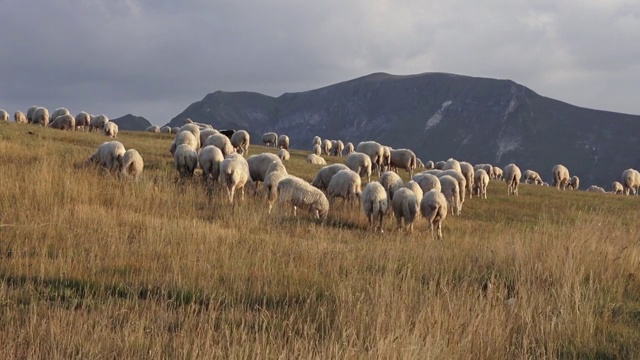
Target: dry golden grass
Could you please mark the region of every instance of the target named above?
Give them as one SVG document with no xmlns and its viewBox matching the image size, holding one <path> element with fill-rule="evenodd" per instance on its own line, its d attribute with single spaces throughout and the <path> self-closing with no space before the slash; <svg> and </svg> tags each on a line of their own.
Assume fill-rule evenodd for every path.
<svg viewBox="0 0 640 360">
<path fill-rule="evenodd" d="M 474 359 L 555 358 L 640 358 L 640 306 L 638 198 L 566 191 L 522 185 L 519 197 L 507 197 L 504 183 L 491 182 L 487 201 L 475 198 L 465 203 L 462 216 L 446 218 L 443 241 L 433 241 L 424 221 L 417 221 L 414 234 L 398 233 L 390 217 L 383 235 L 370 233 L 360 208 L 337 201 L 325 224 L 317 224 L 304 210 L 294 219 L 288 209 L 267 215 L 265 200 L 248 197 L 231 209 L 220 193 L 208 200 L 199 179 L 179 184 L 168 149 L 172 135 L 123 132 L 118 138 L 128 148 L 136 148 L 145 160 L 145 172 L 140 182 L 119 181 L 99 170 L 82 168 L 78 165 L 106 138 L 97 134 L 63 132 L 26 125 L 0 124 L 0 353 L 5 358 L 363 358 Z M 318 167 L 304 163 L 306 152 L 292 151 L 288 171 L 310 181 Z M 251 154 L 274 150 L 252 145 Z"/>
</svg>

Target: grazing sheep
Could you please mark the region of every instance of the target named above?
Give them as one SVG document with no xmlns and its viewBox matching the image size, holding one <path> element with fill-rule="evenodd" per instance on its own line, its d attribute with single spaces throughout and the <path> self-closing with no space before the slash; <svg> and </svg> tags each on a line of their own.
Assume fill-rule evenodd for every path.
<svg viewBox="0 0 640 360">
<path fill-rule="evenodd" d="M 289 176 L 286 171 L 273 171 L 268 173 L 264 180 L 263 185 L 266 190 L 266 197 L 268 205 L 268 213 L 270 214 L 278 194 L 277 187 L 280 181 L 285 178 Z"/>
<path fill-rule="evenodd" d="M 460 197 L 461 191 L 459 186 L 459 182 L 453 177 L 449 175 L 444 175 L 439 178 L 441 186 L 441 191 L 445 197 L 447 201 L 451 211 L 451 215 L 460 215 L 461 211 L 461 204 Z"/>
<path fill-rule="evenodd" d="M 503 178 L 503 170 L 496 166 L 494 166 L 493 169 L 493 174 L 495 179 L 498 180 L 502 180 Z"/>
<path fill-rule="evenodd" d="M 640 172 L 632 168 L 624 170 L 621 176 L 621 182 L 623 186 L 625 195 L 629 195 L 629 192 L 636 196 L 638 193 L 638 189 L 640 186 Z"/>
<path fill-rule="evenodd" d="M 384 147 L 380 144 L 374 141 L 365 141 L 358 144 L 356 148 L 356 152 L 367 154 L 370 158 L 372 169 L 376 171 L 377 175 L 380 176 L 384 160 L 385 152 Z"/>
<path fill-rule="evenodd" d="M 577 176 L 572 176 L 569 182 L 568 187 L 574 190 L 578 190 L 579 186 L 579 177 Z"/>
<path fill-rule="evenodd" d="M 490 179 L 494 179 L 495 178 L 494 171 L 494 167 L 490 164 L 478 164 L 474 166 L 474 170 L 477 171 L 478 169 L 482 169 L 486 172 Z"/>
<path fill-rule="evenodd" d="M 452 169 L 447 169 L 449 170 L 444 170 L 439 172 L 435 175 L 439 178 L 443 176 L 447 175 L 452 177 L 458 181 L 460 192 L 460 211 L 462 206 L 465 201 L 467 188 L 471 186 L 473 182 L 468 183 L 464 175 L 460 172 L 456 170 Z"/>
<path fill-rule="evenodd" d="M 32 106 L 30 107 L 29 107 L 26 114 L 28 124 L 29 123 L 33 123 L 33 114 L 38 107 L 39 106 Z"/>
<path fill-rule="evenodd" d="M 47 127 L 49 123 L 49 113 L 47 109 L 43 107 L 39 107 L 33 112 L 32 119 L 32 123 L 37 125 L 41 125 L 42 126 Z"/>
<path fill-rule="evenodd" d="M 55 110 L 50 114 L 49 121 L 50 123 L 56 119 L 57 117 L 65 115 L 70 115 L 70 113 L 68 109 L 63 107 Z"/>
<path fill-rule="evenodd" d="M 212 135 L 219 134 L 219 133 L 217 130 L 213 129 L 204 129 L 200 131 L 200 143 L 202 147 L 204 147 L 207 139 Z"/>
<path fill-rule="evenodd" d="M 552 178 L 553 180 L 552 184 L 558 191 L 561 187 L 565 191 L 570 182 L 570 176 L 569 171 L 564 165 L 558 164 L 553 167 L 552 172 Z"/>
<path fill-rule="evenodd" d="M 391 206 L 397 222 L 397 226 L 398 230 L 403 230 L 402 223 L 404 221 L 404 226 L 409 232 L 413 232 L 413 223 L 418 213 L 419 204 L 416 194 L 409 189 L 403 187 L 396 191 L 392 200 L 391 201 Z"/>
<path fill-rule="evenodd" d="M 330 151 L 332 146 L 332 141 L 328 139 L 324 139 L 321 146 L 322 152 L 322 154 L 327 155 L 327 156 L 330 155 Z"/>
<path fill-rule="evenodd" d="M 28 123 L 27 120 L 26 115 L 20 111 L 16 111 L 14 114 L 14 121 L 19 124 L 24 124 Z"/>
<path fill-rule="evenodd" d="M 85 165 L 95 164 L 102 167 L 113 173 L 118 172 L 122 160 L 121 160 L 125 153 L 125 148 L 123 144 L 118 141 L 112 141 L 108 142 L 105 142 L 99 146 L 95 152 L 85 160 Z"/>
<path fill-rule="evenodd" d="M 171 127 L 167 126 L 164 126 L 160 128 L 160 133 L 166 134 L 170 134 L 171 132 Z"/>
<path fill-rule="evenodd" d="M 249 174 L 252 181 L 256 183 L 263 182 L 271 165 L 274 161 L 278 163 L 282 164 L 281 160 L 277 155 L 270 153 L 263 153 L 250 156 L 246 159 L 248 164 Z"/>
<path fill-rule="evenodd" d="M 197 147 L 197 140 L 193 134 L 189 131 L 182 131 L 178 133 L 178 134 L 169 149 L 171 154 L 174 155 L 177 147 L 182 144 L 186 144 L 190 146 L 194 151 Z"/>
<path fill-rule="evenodd" d="M 103 133 L 104 135 L 112 138 L 116 138 L 119 130 L 117 124 L 113 122 L 110 121 L 105 124 L 103 129 Z"/>
<path fill-rule="evenodd" d="M 330 201 L 331 199 L 338 197 L 342 198 L 349 202 L 352 202 L 361 197 L 362 188 L 361 190 L 361 178 L 357 173 L 349 169 L 338 171 L 331 179 L 327 188 L 327 195 Z"/>
<path fill-rule="evenodd" d="M 451 158 L 446 161 L 444 167 L 443 166 L 442 170 L 448 170 L 452 169 L 457 171 L 462 174 L 462 170 L 460 164 L 460 162 L 452 158 Z"/>
<path fill-rule="evenodd" d="M 205 183 L 211 181 L 214 185 L 218 180 L 219 176 L 220 164 L 224 159 L 224 157 L 220 149 L 212 145 L 208 145 L 201 148 L 198 154 L 198 162 L 203 172 L 203 180 Z"/>
<path fill-rule="evenodd" d="M 94 129 L 102 131 L 103 130 L 105 125 L 109 122 L 109 118 L 105 115 L 101 114 L 96 116 L 92 116 L 90 121 L 89 128 L 89 132 L 93 131 Z"/>
<path fill-rule="evenodd" d="M 417 158 L 416 161 L 416 168 L 424 168 L 425 166 L 421 159 L 419 158 Z"/>
<path fill-rule="evenodd" d="M 473 188 L 472 184 L 474 183 L 474 178 L 475 172 L 472 165 L 470 163 L 466 162 L 459 162 L 459 165 L 461 169 L 461 172 L 464 177 L 466 181 L 466 190 L 469 196 L 469 198 L 472 198 L 473 192 Z"/>
<path fill-rule="evenodd" d="M 196 139 L 197 141 L 197 146 L 193 149 L 197 151 L 204 145 L 200 142 L 200 130 L 199 126 L 193 123 L 189 123 L 184 125 L 180 128 L 180 132 L 184 131 L 188 131 L 192 133 Z"/>
<path fill-rule="evenodd" d="M 0 121 L 9 122 L 9 114 L 6 110 L 2 109 L 0 109 Z"/>
<path fill-rule="evenodd" d="M 382 164 L 381 171 L 386 171 L 390 170 L 391 166 L 391 151 L 392 149 L 388 146 L 383 146 L 383 151 Z"/>
<path fill-rule="evenodd" d="M 424 193 L 434 189 L 441 191 L 441 185 L 440 181 L 436 175 L 425 173 L 420 173 L 413 176 L 412 180 L 416 182 L 420 187 Z"/>
<path fill-rule="evenodd" d="M 145 129 L 146 132 L 159 133 L 160 133 L 160 127 L 157 125 L 151 125 Z"/>
<path fill-rule="evenodd" d="M 396 191 L 404 186 L 403 180 L 395 172 L 389 171 L 385 171 L 387 172 L 382 173 L 379 180 L 380 183 L 388 194 L 389 201 L 393 200 L 393 195 Z"/>
<path fill-rule="evenodd" d="M 279 150 L 277 156 L 283 161 L 287 161 L 290 159 L 290 155 L 288 151 L 284 148 Z"/>
<path fill-rule="evenodd" d="M 250 136 L 248 132 L 244 130 L 238 130 L 231 135 L 230 141 L 236 152 L 240 154 L 248 156 L 249 150 L 250 140 Z"/>
<path fill-rule="evenodd" d="M 442 223 L 446 218 L 448 210 L 448 205 L 444 194 L 435 189 L 433 189 L 426 193 L 425 193 L 420 203 L 420 211 L 423 217 L 426 219 L 430 226 L 433 238 L 442 239 Z M 434 233 L 434 227 L 436 232 Z"/>
<path fill-rule="evenodd" d="M 595 185 L 591 185 L 586 191 L 590 192 L 605 193 L 606 193 L 605 189 L 601 187 Z"/>
<path fill-rule="evenodd" d="M 345 151 L 346 155 L 348 155 L 354 152 L 354 147 L 353 143 L 349 142 L 345 145 Z"/>
<path fill-rule="evenodd" d="M 268 167 L 266 172 L 266 176 L 273 172 L 281 172 L 285 174 L 289 174 L 284 164 L 280 162 L 276 161 L 272 161 L 272 162 Z"/>
<path fill-rule="evenodd" d="M 369 227 L 375 231 L 375 229 L 379 229 L 382 234 L 384 232 L 383 227 L 384 216 L 387 212 L 389 207 L 389 202 L 387 194 L 382 185 L 378 182 L 374 181 L 367 184 L 363 190 L 361 196 L 361 203 L 369 224 Z M 373 223 L 377 217 L 377 224 Z"/>
<path fill-rule="evenodd" d="M 219 148 L 225 158 L 231 154 L 235 151 L 233 146 L 229 138 L 224 135 L 220 133 L 219 134 L 215 134 L 208 137 L 203 146 L 213 145 Z"/>
<path fill-rule="evenodd" d="M 370 158 L 367 154 L 359 152 L 355 152 L 348 155 L 345 160 L 345 165 L 357 173 L 361 176 L 367 176 L 367 182 L 370 182 L 371 170 L 372 166 L 372 162 Z"/>
<path fill-rule="evenodd" d="M 186 144 L 180 144 L 175 148 L 174 159 L 177 172 L 178 171 L 181 178 L 188 178 L 192 177 L 196 168 L 198 161 L 197 153 L 190 145 Z"/>
<path fill-rule="evenodd" d="M 75 120 L 75 130 L 83 130 L 88 129 L 89 125 L 90 125 L 91 117 L 87 112 L 83 111 L 76 115 Z"/>
<path fill-rule="evenodd" d="M 120 173 L 121 177 L 133 177 L 137 181 L 143 170 L 144 166 L 144 162 L 141 156 L 136 149 L 128 149 L 121 158 L 119 166 L 120 166 Z"/>
<path fill-rule="evenodd" d="M 428 170 L 435 169 L 435 165 L 433 161 L 429 160 L 424 166 L 425 169 Z"/>
<path fill-rule="evenodd" d="M 314 154 L 318 156 L 320 156 L 322 152 L 320 145 L 314 145 L 312 149 L 312 154 Z"/>
<path fill-rule="evenodd" d="M 503 171 L 503 175 L 504 180 L 507 184 L 507 195 L 512 195 L 518 196 L 518 186 L 520 182 L 521 178 L 521 172 L 519 168 L 515 164 L 511 163 L 506 166 Z"/>
<path fill-rule="evenodd" d="M 220 168 L 219 181 L 227 191 L 229 202 L 233 204 L 234 195 L 236 190 L 240 189 L 241 193 L 241 200 L 244 200 L 244 188 L 247 183 L 250 182 L 249 165 L 246 159 L 241 154 L 234 153 L 225 158 L 220 164 Z"/>
<path fill-rule="evenodd" d="M 315 136 L 312 141 L 312 146 L 314 146 L 316 145 L 320 147 L 322 143 L 322 141 L 320 137 L 319 136 Z"/>
<path fill-rule="evenodd" d="M 307 156 L 306 161 L 308 163 L 315 165 L 326 165 L 326 161 L 320 156 L 315 154 L 311 154 Z"/>
<path fill-rule="evenodd" d="M 50 122 L 48 126 L 55 129 L 65 130 L 69 130 L 74 131 L 76 126 L 75 122 L 75 118 L 71 115 L 69 114 L 65 114 L 54 118 L 56 119 L 51 122 Z"/>
<path fill-rule="evenodd" d="M 414 152 L 408 149 L 391 149 L 390 152 L 390 167 L 395 168 L 399 168 L 403 169 L 408 172 L 411 178 L 415 169 L 417 165 L 417 160 L 416 156 Z"/>
<path fill-rule="evenodd" d="M 321 190 L 326 190 L 331 179 L 336 173 L 342 170 L 349 169 L 346 165 L 338 163 L 337 164 L 333 164 L 322 167 L 318 172 L 315 177 L 311 184 L 313 186 Z"/>
<path fill-rule="evenodd" d="M 307 210 L 314 214 L 315 218 L 324 221 L 328 214 L 330 206 L 327 198 L 324 193 L 300 178 L 290 175 L 279 181 L 277 187 L 278 205 L 288 204 L 293 206 L 293 214 L 297 217 L 297 207 Z"/>
<path fill-rule="evenodd" d="M 424 193 L 421 188 L 419 184 L 412 180 L 410 180 L 403 186 L 410 190 L 416 195 L 418 204 L 419 204 L 422 198 Z"/>
<path fill-rule="evenodd" d="M 484 169 L 481 168 L 474 172 L 474 177 L 473 186 L 478 196 L 485 199 L 487 198 L 487 188 L 490 181 L 489 175 L 487 173 Z"/>
<path fill-rule="evenodd" d="M 278 143 L 278 136 L 276 133 L 272 132 L 268 132 L 264 134 L 263 133 L 262 140 L 265 146 L 271 146 L 276 147 Z"/>
<path fill-rule="evenodd" d="M 623 194 L 624 192 L 624 187 L 620 182 L 616 181 L 615 180 L 612 184 L 612 188 L 611 192 L 615 194 Z"/>
<path fill-rule="evenodd" d="M 340 140 L 336 140 L 338 141 L 332 141 L 331 154 L 334 156 L 342 157 L 342 154 L 344 150 L 344 143 Z"/>
<path fill-rule="evenodd" d="M 434 165 L 434 169 L 439 170 L 443 170 L 446 164 L 446 162 L 444 161 L 437 161 Z"/>
<path fill-rule="evenodd" d="M 183 119 L 183 124 L 192 124 L 194 123 L 190 118 L 187 118 Z"/>
<path fill-rule="evenodd" d="M 171 134 L 178 134 L 180 131 L 180 127 L 175 127 L 171 128 Z"/>
<path fill-rule="evenodd" d="M 526 183 L 533 184 L 541 185 L 543 184 L 543 180 L 542 180 L 540 175 L 536 171 L 530 170 L 526 170 L 523 174 L 523 178 Z"/>
</svg>

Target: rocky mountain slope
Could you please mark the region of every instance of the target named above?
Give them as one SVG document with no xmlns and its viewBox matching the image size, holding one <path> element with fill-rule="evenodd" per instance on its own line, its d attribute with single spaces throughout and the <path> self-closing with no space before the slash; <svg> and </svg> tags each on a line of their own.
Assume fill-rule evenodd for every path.
<svg viewBox="0 0 640 360">
<path fill-rule="evenodd" d="M 110 119 L 110 121 L 115 122 L 118 126 L 119 130 L 123 130 L 144 131 L 148 127 L 152 125 L 148 120 L 143 117 L 135 116 L 131 114 L 126 115 L 115 119 Z"/>
</svg>

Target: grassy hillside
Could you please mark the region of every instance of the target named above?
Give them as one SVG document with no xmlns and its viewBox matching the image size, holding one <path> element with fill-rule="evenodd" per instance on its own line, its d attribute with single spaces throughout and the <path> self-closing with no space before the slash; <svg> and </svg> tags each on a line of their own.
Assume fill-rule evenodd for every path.
<svg viewBox="0 0 640 360">
<path fill-rule="evenodd" d="M 121 132 L 118 139 L 128 148 L 136 148 L 145 159 L 145 172 L 140 182 L 119 181 L 99 170 L 83 168 L 80 163 L 107 139 L 95 133 L 70 133 L 30 126 L 0 123 L 0 351 L 4 358 L 390 358 L 502 359 L 511 358 L 640 358 L 640 227 L 637 220 L 640 198 L 567 191 L 521 184 L 520 196 L 507 198 L 504 182 L 491 182 L 487 201 L 474 198 L 465 202 L 462 216 L 446 218 L 443 241 L 432 240 L 424 220 L 418 221 L 413 234 L 398 233 L 389 217 L 384 235 L 369 232 L 361 208 L 337 201 L 324 224 L 318 224 L 303 210 L 293 219 L 290 209 L 278 209 L 269 216 L 264 199 L 247 196 L 232 209 L 219 193 L 208 199 L 199 178 L 179 184 L 168 149 L 173 135 Z M 318 167 L 304 163 L 306 153 L 293 151 L 288 171 L 310 181 Z M 250 154 L 274 150 L 252 145 Z"/>
</svg>

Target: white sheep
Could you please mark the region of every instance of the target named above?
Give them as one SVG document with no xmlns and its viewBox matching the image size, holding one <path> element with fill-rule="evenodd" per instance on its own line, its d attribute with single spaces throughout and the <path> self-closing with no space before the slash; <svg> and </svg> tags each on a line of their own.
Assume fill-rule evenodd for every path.
<svg viewBox="0 0 640 360">
<path fill-rule="evenodd" d="M 160 128 L 160 133 L 166 134 L 170 134 L 171 132 L 171 127 L 167 126 L 164 126 Z"/>
<path fill-rule="evenodd" d="M 616 181 L 615 180 L 612 184 L 612 188 L 611 192 L 615 194 L 623 194 L 624 192 L 624 187 L 620 182 Z"/>
<path fill-rule="evenodd" d="M 137 150 L 133 149 L 130 149 L 125 152 L 121 158 L 120 163 L 120 177 L 133 177 L 137 181 L 142 173 L 144 168 L 144 162 L 141 156 Z"/>
<path fill-rule="evenodd" d="M 62 107 L 55 110 L 50 114 L 49 121 L 50 123 L 56 119 L 57 117 L 65 115 L 70 115 L 69 109 Z"/>
<path fill-rule="evenodd" d="M 187 118 L 183 119 L 183 124 L 192 124 L 194 123 L 193 120 L 190 119 L 190 118 Z"/>
<path fill-rule="evenodd" d="M 370 182 L 371 172 L 372 166 L 372 162 L 370 158 L 367 154 L 359 152 L 353 152 L 346 157 L 345 161 L 345 165 L 357 173 L 361 176 L 367 176 L 367 182 Z"/>
<path fill-rule="evenodd" d="M 362 188 L 361 190 L 361 178 L 357 173 L 349 169 L 339 171 L 333 176 L 332 176 L 327 188 L 327 195 L 330 200 L 339 197 L 344 199 L 349 202 L 352 202 L 361 197 Z"/>
<path fill-rule="evenodd" d="M 446 162 L 444 161 L 437 161 L 434 165 L 434 169 L 441 170 L 443 170 L 446 164 Z"/>
<path fill-rule="evenodd" d="M 552 172 L 552 177 L 553 181 L 552 184 L 558 191 L 561 187 L 563 191 L 570 184 L 570 176 L 569 171 L 564 165 L 558 164 L 553 167 Z"/>
<path fill-rule="evenodd" d="M 374 141 L 366 141 L 364 142 L 360 142 L 356 147 L 356 152 L 367 154 L 370 158 L 373 171 L 374 169 L 379 177 L 381 173 L 384 161 L 385 151 L 384 147 L 380 144 Z"/>
<path fill-rule="evenodd" d="M 496 166 L 494 166 L 493 169 L 493 174 L 495 179 L 498 180 L 503 180 L 503 176 L 504 174 L 503 169 L 500 168 Z"/>
<path fill-rule="evenodd" d="M 6 110 L 2 109 L 0 109 L 0 121 L 9 122 L 9 114 Z"/>
<path fill-rule="evenodd" d="M 344 143 L 340 140 L 336 140 L 338 141 L 332 141 L 331 154 L 334 156 L 342 157 L 344 149 Z"/>
<path fill-rule="evenodd" d="M 512 163 L 504 167 L 503 173 L 503 178 L 507 185 L 507 195 L 513 195 L 518 196 L 518 186 L 520 182 L 521 178 L 521 172 L 518 166 Z"/>
<path fill-rule="evenodd" d="M 376 181 L 367 184 L 363 190 L 361 196 L 361 203 L 365 214 L 368 220 L 369 227 L 375 231 L 375 229 L 379 229 L 382 234 L 384 232 L 383 225 L 384 216 L 387 212 L 389 207 L 389 201 L 386 192 L 380 183 Z M 377 219 L 376 224 L 373 223 Z"/>
<path fill-rule="evenodd" d="M 184 144 L 189 145 L 194 151 L 197 147 L 197 140 L 193 134 L 189 131 L 180 131 L 177 135 L 169 150 L 172 155 L 174 155 L 176 150 L 177 146 Z"/>
<path fill-rule="evenodd" d="M 75 119 L 72 115 L 68 114 L 64 114 L 55 118 L 56 119 L 51 122 L 50 122 L 48 126 L 55 129 L 65 130 L 69 130 L 74 131 L 76 126 L 75 123 Z"/>
<path fill-rule="evenodd" d="M 390 170 L 391 166 L 391 148 L 388 146 L 384 146 L 383 144 L 383 151 L 382 164 L 381 171 L 385 171 Z"/>
<path fill-rule="evenodd" d="M 419 204 L 417 196 L 409 189 L 404 187 L 399 189 L 394 193 L 394 197 L 391 201 L 391 206 L 397 222 L 398 231 L 402 229 L 402 222 L 404 222 L 404 226 L 409 232 L 413 232 L 413 223 L 419 211 Z"/>
<path fill-rule="evenodd" d="M 432 237 L 442 239 L 442 224 L 446 218 L 448 210 L 448 205 L 444 194 L 435 189 L 433 189 L 426 193 L 425 193 L 420 203 L 420 212 L 430 225 Z M 434 235 L 434 227 L 436 232 Z"/>
<path fill-rule="evenodd" d="M 39 106 L 32 106 L 30 107 L 29 107 L 26 113 L 27 121 L 29 123 L 33 123 L 33 114 L 38 107 Z"/>
<path fill-rule="evenodd" d="M 577 176 L 572 176 L 569 182 L 569 183 L 568 187 L 574 190 L 577 190 L 579 187 L 579 177 Z"/>
<path fill-rule="evenodd" d="M 109 122 L 109 118 L 105 115 L 101 114 L 96 116 L 91 116 L 89 126 L 89 130 L 90 132 L 94 130 L 94 129 L 99 130 L 103 130 L 105 125 L 105 124 Z"/>
<path fill-rule="evenodd" d="M 315 154 L 311 154 L 306 157 L 306 162 L 311 164 L 314 165 L 326 165 L 326 161 L 320 156 Z"/>
<path fill-rule="evenodd" d="M 451 158 L 449 158 L 445 163 L 442 169 L 443 170 L 447 170 L 452 169 L 457 171 L 460 173 L 462 173 L 462 168 L 461 170 L 460 162 L 455 159 Z"/>
<path fill-rule="evenodd" d="M 39 107 L 33 112 L 32 119 L 32 123 L 37 125 L 41 125 L 42 126 L 47 127 L 49 122 L 49 113 L 47 109 L 43 107 Z"/>
<path fill-rule="evenodd" d="M 410 177 L 412 177 L 414 171 L 417 166 L 417 160 L 416 156 L 414 152 L 408 149 L 390 149 L 390 166 L 393 168 L 399 168 L 403 169 L 408 172 Z"/>
<path fill-rule="evenodd" d="M 279 181 L 277 187 L 278 205 L 288 204 L 292 206 L 294 216 L 297 216 L 297 207 L 305 209 L 313 213 L 316 219 L 326 220 L 330 207 L 329 201 L 323 192 L 302 179 L 291 175 Z"/>
<path fill-rule="evenodd" d="M 478 164 L 474 166 L 474 171 L 477 171 L 478 169 L 482 169 L 486 172 L 490 179 L 494 179 L 495 178 L 494 173 L 494 167 L 490 164 Z"/>
<path fill-rule="evenodd" d="M 412 180 L 416 182 L 420 187 L 424 193 L 434 189 L 441 191 L 441 185 L 440 181 L 437 176 L 427 173 L 422 172 L 413 176 Z"/>
<path fill-rule="evenodd" d="M 283 134 L 278 137 L 278 142 L 277 146 L 282 149 L 288 149 L 289 147 L 290 142 L 288 136 Z"/>
<path fill-rule="evenodd" d="M 283 148 L 278 151 L 277 156 L 283 161 L 288 161 L 290 158 L 290 154 L 287 150 Z"/>
<path fill-rule="evenodd" d="M 192 123 L 188 123 L 180 127 L 180 132 L 184 131 L 188 131 L 192 133 L 197 140 L 197 145 L 194 149 L 194 150 L 198 150 L 203 146 L 204 146 L 200 141 L 200 127 L 196 124 Z"/>
<path fill-rule="evenodd" d="M 322 154 L 322 150 L 320 146 L 321 145 L 314 145 L 312 149 L 312 154 L 319 156 Z"/>
<path fill-rule="evenodd" d="M 239 130 L 235 132 L 231 137 L 230 141 L 236 152 L 243 155 L 248 156 L 249 152 L 250 141 L 250 137 L 249 133 L 245 130 Z"/>
<path fill-rule="evenodd" d="M 466 181 L 466 191 L 471 199 L 473 195 L 473 187 L 475 171 L 473 167 L 470 163 L 462 161 L 463 162 L 459 162 L 459 165 L 461 169 L 461 172 L 464 177 Z"/>
<path fill-rule="evenodd" d="M 462 206 L 466 199 L 467 188 L 471 186 L 473 182 L 467 183 L 466 177 L 460 172 L 456 170 L 452 169 L 443 170 L 434 175 L 436 175 L 439 178 L 443 176 L 448 175 L 452 177 L 458 181 L 460 192 L 460 211 Z"/>
<path fill-rule="evenodd" d="M 271 165 L 274 161 L 278 163 L 282 164 L 281 160 L 277 155 L 270 153 L 263 153 L 250 156 L 246 159 L 248 164 L 249 174 L 252 181 L 257 183 L 259 182 L 263 182 L 268 172 Z"/>
<path fill-rule="evenodd" d="M 83 112 L 81 112 L 75 116 L 75 130 L 83 130 L 88 129 L 89 125 L 90 125 L 91 117 L 87 112 L 81 111 Z"/>
<path fill-rule="evenodd" d="M 586 191 L 590 192 L 605 193 L 606 193 L 605 189 L 601 187 L 595 185 L 591 185 Z"/>
<path fill-rule="evenodd" d="M 353 143 L 349 142 L 345 145 L 345 154 L 348 155 L 355 151 Z"/>
<path fill-rule="evenodd" d="M 441 186 L 441 192 L 445 197 L 448 203 L 452 215 L 460 215 L 461 211 L 461 204 L 460 197 L 461 191 L 459 186 L 459 182 L 453 177 L 449 175 L 444 175 L 439 178 Z"/>
<path fill-rule="evenodd" d="M 327 155 L 327 156 L 330 155 L 330 151 L 332 146 L 332 141 L 328 139 L 324 139 L 321 146 L 322 152 L 322 154 Z"/>
<path fill-rule="evenodd" d="M 523 174 L 523 178 L 526 183 L 533 184 L 542 185 L 543 183 L 543 179 L 542 181 L 541 177 L 538 172 L 528 169 L 529 170 L 525 170 Z"/>
<path fill-rule="evenodd" d="M 380 177 L 379 181 L 387 193 L 389 200 L 392 201 L 394 193 L 396 191 L 404 186 L 403 180 L 401 179 L 399 175 L 394 172 L 390 171 L 385 171 L 387 172 L 382 173 Z"/>
<path fill-rule="evenodd" d="M 629 193 L 636 195 L 638 194 L 638 189 L 640 186 L 640 172 L 632 168 L 624 170 L 621 176 L 621 182 L 623 186 L 625 195 L 629 195 Z"/>
<path fill-rule="evenodd" d="M 429 162 L 428 160 L 426 164 L 425 162 L 424 168 L 427 170 L 435 169 L 435 165 L 433 161 L 429 160 Z"/>
<path fill-rule="evenodd" d="M 17 123 L 21 124 L 25 124 L 27 123 L 27 119 L 25 114 L 20 111 L 16 111 L 14 114 L 14 121 Z"/>
<path fill-rule="evenodd" d="M 171 134 L 178 134 L 180 131 L 180 127 L 172 127 L 171 130 Z"/>
<path fill-rule="evenodd" d="M 85 165 L 95 164 L 102 167 L 113 173 L 117 173 L 122 162 L 122 158 L 125 153 L 125 148 L 123 144 L 118 141 L 112 141 L 108 142 L 105 142 L 99 146 L 95 152 L 85 160 Z"/>
<path fill-rule="evenodd" d="M 289 176 L 285 169 L 285 171 L 270 171 L 267 175 L 264 180 L 263 185 L 266 191 L 266 197 L 268 205 L 268 213 L 270 214 L 272 210 L 273 206 L 278 194 L 277 187 L 280 181 L 285 178 Z M 273 164 L 277 164 L 274 160 Z M 278 164 L 278 166 L 282 166 L 282 164 Z"/>
<path fill-rule="evenodd" d="M 206 146 L 211 145 L 218 147 L 222 153 L 225 158 L 229 155 L 235 152 L 233 145 L 231 143 L 230 139 L 226 136 L 220 133 L 208 136 L 205 142 L 202 146 Z"/>
<path fill-rule="evenodd" d="M 174 154 L 174 159 L 176 170 L 178 171 L 181 178 L 188 178 L 193 176 L 196 167 L 198 162 L 197 153 L 190 145 L 186 144 L 181 144 L 176 147 Z"/>
<path fill-rule="evenodd" d="M 475 190 L 478 196 L 485 199 L 487 198 L 487 188 L 490 181 L 489 175 L 487 173 L 484 169 L 481 168 L 474 172 L 474 180 L 473 182 Z"/>
<path fill-rule="evenodd" d="M 262 140 L 265 146 L 271 146 L 276 147 L 278 143 L 278 136 L 276 133 L 272 132 L 268 132 L 264 134 L 263 133 Z"/>
<path fill-rule="evenodd" d="M 160 127 L 157 125 L 151 125 L 145 129 L 146 132 L 159 133 L 160 133 Z"/>
<path fill-rule="evenodd" d="M 198 161 L 199 165 L 203 172 L 203 180 L 205 183 L 211 181 L 214 185 L 218 180 L 219 176 L 220 164 L 224 159 L 224 157 L 220 149 L 212 145 L 202 147 L 198 153 Z"/>
<path fill-rule="evenodd" d="M 321 138 L 318 136 L 314 136 L 313 140 L 312 141 L 312 146 L 319 145 L 317 146 L 321 146 L 322 142 Z"/>
<path fill-rule="evenodd" d="M 204 129 L 200 131 L 200 143 L 202 147 L 204 147 L 207 139 L 212 135 L 219 134 L 219 133 L 217 130 L 213 129 Z"/>
<path fill-rule="evenodd" d="M 103 133 L 104 135 L 112 138 L 116 138 L 118 133 L 118 126 L 116 123 L 109 121 L 104 125 L 103 129 Z"/>
<path fill-rule="evenodd" d="M 424 193 L 422 189 L 418 183 L 412 180 L 410 180 L 403 186 L 410 190 L 416 195 L 418 204 L 420 203 Z"/>
<path fill-rule="evenodd" d="M 232 205 L 235 192 L 238 188 L 241 192 L 241 200 L 244 200 L 244 188 L 247 183 L 250 182 L 249 165 L 244 157 L 240 154 L 234 153 L 225 158 L 220 164 L 220 169 L 219 180 L 222 185 L 227 191 L 229 201 Z"/>
<path fill-rule="evenodd" d="M 417 158 L 416 161 L 416 168 L 425 168 L 425 165 L 420 158 Z"/>
<path fill-rule="evenodd" d="M 342 170 L 349 169 L 346 165 L 339 163 L 323 166 L 318 172 L 315 177 L 311 184 L 313 186 L 321 190 L 326 190 L 331 179 L 336 173 Z"/>
</svg>

